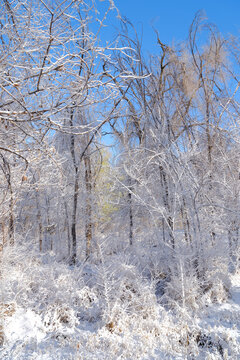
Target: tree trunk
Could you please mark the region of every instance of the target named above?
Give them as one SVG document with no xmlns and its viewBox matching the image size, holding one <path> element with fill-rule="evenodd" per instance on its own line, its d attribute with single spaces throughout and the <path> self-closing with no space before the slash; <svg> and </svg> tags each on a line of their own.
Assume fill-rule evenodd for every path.
<svg viewBox="0 0 240 360">
<path fill-rule="evenodd" d="M 166 225 L 167 223 L 168 234 L 169 240 L 173 249 L 175 248 L 175 241 L 173 231 L 173 220 L 171 214 L 171 210 L 169 200 L 169 193 L 167 181 L 166 174 L 162 166 L 159 167 L 163 193 L 163 200 L 164 206 L 166 210 L 167 214 L 165 220 Z"/>
<path fill-rule="evenodd" d="M 14 223 L 13 208 L 14 204 L 13 203 L 13 194 L 11 184 L 10 186 L 10 202 L 9 209 L 10 207 L 9 224 L 9 235 L 10 245 L 14 245 Z"/>
<path fill-rule="evenodd" d="M 14 205 L 13 194 L 11 178 L 11 172 L 9 164 L 4 159 L 4 163 L 6 171 L 5 175 L 7 180 L 9 192 L 10 192 L 9 209 L 9 222 L 8 231 L 9 241 L 10 245 L 14 245 L 14 218 L 13 211 Z"/>
<path fill-rule="evenodd" d="M 78 198 L 78 175 L 76 172 L 74 187 L 73 209 L 72 220 L 71 228 L 72 242 L 72 254 L 71 263 L 74 264 L 76 263 L 77 251 L 77 246 L 76 227 L 77 208 Z"/>
<path fill-rule="evenodd" d="M 66 216 L 66 221 L 65 225 L 67 229 L 67 238 L 68 240 L 67 242 L 68 254 L 69 259 L 71 255 L 71 238 L 69 226 L 69 219 L 67 205 L 66 201 L 64 201 L 64 204 Z"/>
<path fill-rule="evenodd" d="M 128 193 L 129 212 L 129 244 L 132 245 L 133 245 L 133 220 L 132 203 L 132 195 L 130 190 Z"/>
<path fill-rule="evenodd" d="M 92 235 L 93 226 L 92 221 L 92 177 L 91 164 L 90 157 L 91 156 L 88 155 L 84 156 L 85 172 L 85 178 L 86 194 L 86 198 L 85 217 L 86 215 L 85 222 L 85 227 L 86 247 L 86 257 L 87 259 L 90 255 L 91 251 Z"/>
<path fill-rule="evenodd" d="M 39 249 L 41 253 L 43 249 L 43 230 L 41 214 L 40 205 L 38 190 L 36 190 L 35 196 L 36 200 L 37 212 L 37 219 L 39 234 Z"/>
<path fill-rule="evenodd" d="M 75 135 L 71 133 L 70 150 L 71 154 L 74 168 L 74 183 L 73 204 L 72 221 L 71 225 L 72 245 L 72 249 L 71 264 L 75 264 L 76 263 L 77 251 L 77 243 L 76 224 L 77 214 L 78 194 L 79 188 L 78 184 L 79 180 L 79 170 L 76 162 L 75 147 Z M 73 110 L 71 111 L 70 120 L 70 127 L 73 128 Z"/>
</svg>

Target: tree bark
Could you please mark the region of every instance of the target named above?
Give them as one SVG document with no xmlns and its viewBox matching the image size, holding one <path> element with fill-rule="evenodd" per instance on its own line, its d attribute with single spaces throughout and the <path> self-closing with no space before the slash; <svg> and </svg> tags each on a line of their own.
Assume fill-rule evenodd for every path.
<svg viewBox="0 0 240 360">
<path fill-rule="evenodd" d="M 77 209 L 78 200 L 79 184 L 78 186 L 79 178 L 79 170 L 76 162 L 75 147 L 75 136 L 72 132 L 70 139 L 70 150 L 72 158 L 74 169 L 74 182 L 73 203 L 73 209 L 72 216 L 71 229 L 72 243 L 72 247 L 71 264 L 75 264 L 76 263 L 77 253 L 77 238 L 76 229 Z M 70 127 L 73 128 L 73 110 L 71 111 L 70 120 Z"/>
<path fill-rule="evenodd" d="M 86 215 L 85 223 L 85 227 L 86 247 L 86 258 L 90 257 L 91 252 L 92 234 L 93 229 L 92 218 L 92 178 L 91 163 L 89 154 L 84 156 L 85 174 L 85 178 L 86 194 L 86 198 L 85 217 Z"/>
</svg>

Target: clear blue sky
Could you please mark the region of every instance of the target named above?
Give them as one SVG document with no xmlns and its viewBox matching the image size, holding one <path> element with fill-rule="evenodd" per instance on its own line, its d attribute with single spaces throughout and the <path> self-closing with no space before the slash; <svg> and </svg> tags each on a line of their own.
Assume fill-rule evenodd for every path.
<svg viewBox="0 0 240 360">
<path fill-rule="evenodd" d="M 204 10 L 209 21 L 215 24 L 221 33 L 226 34 L 230 33 L 240 36 L 240 0 L 165 0 L 114 0 L 115 4 L 119 9 L 121 14 L 129 18 L 140 32 L 143 27 L 143 47 L 145 52 L 154 52 L 156 40 L 152 27 L 153 26 L 158 30 L 161 41 L 170 44 L 175 40 L 176 42 L 187 39 L 188 33 L 188 29 L 195 15 L 198 10 Z"/>
</svg>

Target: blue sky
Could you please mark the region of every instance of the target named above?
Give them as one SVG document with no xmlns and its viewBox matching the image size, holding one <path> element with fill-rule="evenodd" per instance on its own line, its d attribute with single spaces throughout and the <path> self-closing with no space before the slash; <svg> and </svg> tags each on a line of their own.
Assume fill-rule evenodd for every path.
<svg viewBox="0 0 240 360">
<path fill-rule="evenodd" d="M 115 5 L 119 10 L 122 16 L 126 16 L 133 24 L 140 35 L 143 30 L 143 50 L 145 54 L 158 54 L 159 49 L 157 43 L 156 35 L 154 32 L 153 27 L 158 31 L 160 39 L 164 43 L 170 45 L 174 42 L 178 43 L 187 39 L 188 35 L 188 31 L 196 13 L 200 10 L 204 11 L 208 21 L 216 25 L 219 31 L 224 35 L 232 34 L 236 36 L 240 37 L 240 0 L 150 0 L 114 0 Z M 104 40 L 111 40 L 113 35 L 118 33 L 117 29 L 119 25 L 117 18 L 111 15 L 108 22 L 109 27 L 105 28 L 104 35 Z M 106 144 L 111 145 L 111 137 L 104 138 Z M 99 6 L 107 7 L 107 1 L 98 3 Z"/>
<path fill-rule="evenodd" d="M 240 36 L 240 0 L 166 0 L 114 0 L 115 4 L 120 11 L 121 15 L 125 16 L 131 20 L 139 32 L 143 27 L 143 47 L 146 52 L 156 52 L 155 42 L 156 44 L 156 38 L 152 29 L 153 25 L 158 31 L 162 42 L 170 44 L 174 41 L 176 42 L 187 39 L 188 33 L 188 29 L 195 15 L 198 10 L 204 10 L 209 21 L 215 24 L 221 33 L 226 34 L 230 33 Z"/>
<path fill-rule="evenodd" d="M 240 37 L 240 0 L 151 0 L 113 0 L 119 10 L 122 16 L 125 16 L 133 23 L 139 35 L 143 30 L 143 50 L 145 54 L 157 54 L 159 51 L 153 27 L 158 31 L 161 41 L 169 45 L 173 42 L 177 43 L 186 40 L 188 36 L 188 31 L 196 13 L 200 10 L 204 11 L 209 21 L 217 26 L 218 30 L 224 35 L 231 34 Z M 120 25 L 115 17 L 111 17 L 107 24 L 114 26 L 105 28 L 104 40 L 111 40 L 113 35 L 117 33 L 117 27 Z M 104 142 L 109 145 L 112 143 L 110 135 L 104 138 Z M 97 3 L 107 7 L 107 2 Z"/>
</svg>

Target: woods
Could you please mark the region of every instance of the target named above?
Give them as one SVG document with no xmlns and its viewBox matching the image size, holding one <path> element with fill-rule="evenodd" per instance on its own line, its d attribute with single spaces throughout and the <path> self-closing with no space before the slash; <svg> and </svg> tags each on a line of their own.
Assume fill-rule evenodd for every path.
<svg viewBox="0 0 240 360">
<path fill-rule="evenodd" d="M 239 41 L 232 36 L 224 37 L 199 11 L 190 25 L 187 41 L 176 45 L 164 44 L 158 31 L 153 31 L 152 41 L 158 44 L 158 53 L 145 56 L 137 33 L 129 20 L 119 19 L 118 34 L 109 39 L 104 32 L 111 18 L 121 17 L 112 1 L 95 2 L 91 0 L 83 1 L 16 1 L 2 0 L 0 16 L 0 207 L 1 276 L 4 280 L 1 304 L 15 303 L 14 307 L 30 306 L 30 298 L 37 300 L 32 310 L 41 317 L 52 332 L 57 322 L 74 325 L 81 320 L 98 323 L 111 334 L 130 331 L 128 320 L 137 332 L 136 317 L 140 317 L 142 322 L 139 326 L 144 329 L 146 318 L 153 325 L 159 315 L 157 306 L 161 306 L 162 314 L 181 314 L 179 337 L 175 334 L 177 345 L 154 358 L 164 358 L 166 354 L 197 357 L 201 348 L 223 359 L 224 347 L 228 349 L 230 358 L 235 358 L 234 347 L 200 330 L 195 331 L 186 318 L 212 304 L 219 304 L 230 299 L 231 277 L 239 271 L 239 111 Z M 61 302 L 46 293 L 49 288 L 68 294 Z M 17 267 L 22 271 L 22 280 L 13 281 Z M 151 331 L 155 339 L 160 337 L 156 323 Z M 130 351 L 120 358 L 133 358 Z M 74 284 L 67 291 L 65 282 Z M 29 270 L 33 278 L 27 278 Z M 51 322 L 55 315 L 55 325 Z"/>
</svg>

